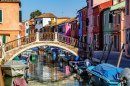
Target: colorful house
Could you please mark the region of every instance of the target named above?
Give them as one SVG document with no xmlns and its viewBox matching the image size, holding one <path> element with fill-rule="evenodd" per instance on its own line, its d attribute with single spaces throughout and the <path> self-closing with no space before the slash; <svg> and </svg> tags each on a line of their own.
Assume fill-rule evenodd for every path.
<svg viewBox="0 0 130 86">
<path fill-rule="evenodd" d="M 125 45 L 126 43 L 125 48 L 125 56 L 129 58 L 130 58 L 130 0 L 125 0 L 125 21 L 124 30 L 125 36 L 124 34 Z"/>
<path fill-rule="evenodd" d="M 10 41 L 15 40 L 18 36 L 20 32 L 20 30 L 19 23 L 22 22 L 22 16 L 21 18 L 22 14 L 21 16 L 22 13 L 19 9 L 20 5 L 21 7 L 21 2 L 18 0 L 0 0 L 0 42 L 6 43 Z"/>
<path fill-rule="evenodd" d="M 91 24 L 93 24 L 93 32 L 94 40 L 96 41 L 96 45 L 95 48 L 99 50 L 102 50 L 103 46 L 102 45 L 102 39 L 103 41 L 102 37 L 103 39 L 102 35 L 103 37 L 102 30 L 102 25 L 103 27 L 102 22 L 102 10 L 105 8 L 112 6 L 112 0 L 105 2 L 98 5 L 93 8 L 93 21 L 95 21 Z M 106 20 L 104 20 L 104 24 L 106 23 Z M 105 17 L 106 17 L 106 15 L 104 15 Z M 105 19 L 107 18 L 105 18 L 103 18 Z"/>
<path fill-rule="evenodd" d="M 110 14 L 110 7 L 107 8 L 103 9 L 102 13 L 103 12 L 102 20 L 103 28 L 102 26 L 103 32 L 103 43 L 104 45 L 107 44 L 106 50 L 109 50 L 110 49 L 110 45 L 113 39 L 112 38 L 112 33 L 111 33 L 113 30 L 113 24 L 114 23 L 110 22 L 109 18 L 110 20 L 109 16 L 111 15 L 113 17 L 111 12 Z"/>
<path fill-rule="evenodd" d="M 43 27 L 47 25 L 51 24 L 52 20 L 53 19 L 56 24 L 56 18 L 57 18 L 54 14 L 50 13 L 45 13 L 37 17 L 35 17 L 35 32 L 39 31 L 43 32 L 44 31 Z"/>
<path fill-rule="evenodd" d="M 82 10 L 80 10 L 78 11 L 79 17 L 79 41 L 82 42 Z M 79 47 L 83 48 L 82 47 L 82 44 L 80 43 L 79 42 Z"/>
<path fill-rule="evenodd" d="M 28 36 L 29 34 L 29 30 L 30 32 L 29 27 L 29 21 L 26 21 L 25 24 L 25 36 Z"/>
<path fill-rule="evenodd" d="M 111 6 L 110 10 L 113 14 L 113 32 L 112 30 L 113 38 L 113 46 L 114 44 L 113 50 L 116 51 L 120 51 L 122 46 L 124 42 L 124 30 L 123 32 L 124 28 L 124 15 L 125 9 L 121 7 L 124 7 L 125 5 L 125 1 L 124 0 L 120 1 L 118 0 L 114 0 L 113 3 L 114 3 L 112 7 Z M 116 1 L 118 2 L 115 2 Z"/>
<path fill-rule="evenodd" d="M 32 20 L 28 20 L 30 21 L 29 24 L 29 34 L 33 34 L 34 33 L 35 25 L 35 20 L 34 19 L 30 19 Z"/>
<path fill-rule="evenodd" d="M 79 16 L 75 17 L 73 22 L 70 24 L 72 25 L 71 28 L 71 37 L 72 37 L 76 39 L 78 39 L 79 35 L 79 22 L 78 24 L 79 20 L 78 17 Z"/>
<path fill-rule="evenodd" d="M 25 35 L 25 23 L 24 20 L 20 26 L 21 31 L 20 32 L 20 37 L 24 37 Z"/>
<path fill-rule="evenodd" d="M 93 7 L 94 7 L 100 4 L 111 0 L 85 0 L 87 1 L 87 5 L 88 9 L 87 7 L 88 11 L 88 20 L 89 22 L 87 28 L 88 37 L 87 38 L 88 43 L 91 44 L 94 36 L 93 35 L 93 28 L 94 24 L 93 20 L 94 22 L 93 11 Z"/>
</svg>

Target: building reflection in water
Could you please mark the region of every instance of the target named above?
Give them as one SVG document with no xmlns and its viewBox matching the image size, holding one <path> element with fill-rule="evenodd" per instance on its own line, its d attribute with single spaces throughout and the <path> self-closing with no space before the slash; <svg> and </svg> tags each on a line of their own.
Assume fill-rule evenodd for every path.
<svg viewBox="0 0 130 86">
<path fill-rule="evenodd" d="M 64 79 L 64 77 L 66 77 L 72 74 L 70 73 L 69 69 L 69 66 L 67 65 L 63 65 L 63 63 L 61 62 L 53 62 L 52 59 L 52 55 L 50 54 L 47 55 L 46 53 L 40 52 L 40 56 L 39 54 L 37 60 L 35 63 L 30 63 L 29 66 L 29 71 L 28 76 L 29 74 L 29 79 L 36 79 L 42 82 L 43 81 L 55 81 Z"/>
</svg>

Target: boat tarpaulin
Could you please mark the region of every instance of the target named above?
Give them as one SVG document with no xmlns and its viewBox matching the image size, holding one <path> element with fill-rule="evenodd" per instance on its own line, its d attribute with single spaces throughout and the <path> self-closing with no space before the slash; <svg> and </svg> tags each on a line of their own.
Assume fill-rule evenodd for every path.
<svg viewBox="0 0 130 86">
<path fill-rule="evenodd" d="M 110 70 L 109 70 L 105 72 L 103 76 L 104 76 L 111 81 L 117 81 L 118 78 L 120 73 L 123 69 L 119 68 L 115 68 Z"/>
<path fill-rule="evenodd" d="M 95 72 L 96 72 L 101 75 L 102 75 L 107 71 L 111 69 L 117 68 L 116 67 L 112 65 L 107 63 L 102 63 L 104 64 L 100 64 L 96 66 L 91 70 Z"/>
<path fill-rule="evenodd" d="M 37 51 L 38 51 L 38 49 L 32 48 L 32 50 Z"/>
</svg>

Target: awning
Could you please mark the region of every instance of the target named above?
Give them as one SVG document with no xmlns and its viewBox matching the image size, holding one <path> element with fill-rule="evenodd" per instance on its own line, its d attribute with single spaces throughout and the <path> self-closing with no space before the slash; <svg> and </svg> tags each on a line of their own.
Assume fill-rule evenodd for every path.
<svg viewBox="0 0 130 86">
<path fill-rule="evenodd" d="M 63 25 L 59 25 L 58 28 L 63 28 Z"/>
<path fill-rule="evenodd" d="M 126 1 L 122 2 L 116 5 L 112 6 L 111 5 L 110 11 L 113 11 L 119 9 L 121 7 L 125 6 L 125 2 Z"/>
</svg>

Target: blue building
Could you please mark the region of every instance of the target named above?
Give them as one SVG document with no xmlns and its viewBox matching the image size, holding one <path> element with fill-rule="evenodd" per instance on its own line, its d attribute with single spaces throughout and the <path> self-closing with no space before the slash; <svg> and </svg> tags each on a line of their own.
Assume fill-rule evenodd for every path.
<svg viewBox="0 0 130 86">
<path fill-rule="evenodd" d="M 79 41 L 82 42 L 82 11 L 80 10 L 78 11 L 79 17 Z M 82 47 L 81 43 L 80 42 L 79 47 Z"/>
</svg>

